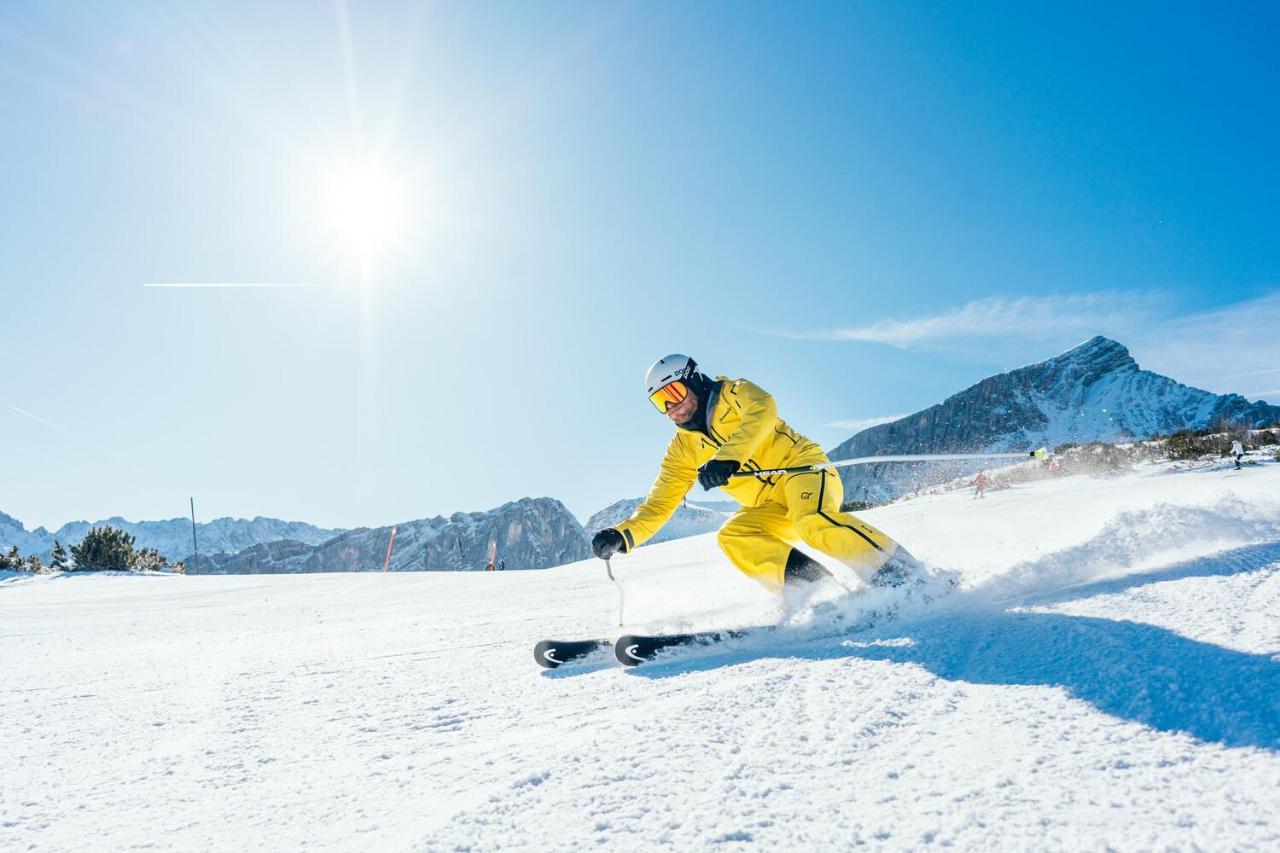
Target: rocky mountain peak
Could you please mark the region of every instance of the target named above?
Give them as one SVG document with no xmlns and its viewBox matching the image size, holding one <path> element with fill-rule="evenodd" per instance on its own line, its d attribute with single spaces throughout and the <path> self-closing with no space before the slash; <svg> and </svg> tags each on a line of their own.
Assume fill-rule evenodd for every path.
<svg viewBox="0 0 1280 853">
<path fill-rule="evenodd" d="M 1138 365 L 1127 348 L 1118 342 L 1102 336 L 1096 336 L 1055 357 L 1035 366 L 1039 369 L 1067 369 L 1074 367 L 1080 370 L 1083 378 L 1090 377 L 1095 378 L 1117 370 L 1129 368 L 1138 369 Z"/>
<path fill-rule="evenodd" d="M 864 430 L 830 451 L 833 459 L 905 453 L 1029 450 L 1040 446 L 1140 438 L 1223 422 L 1261 426 L 1280 420 L 1280 407 L 1249 401 L 1235 394 L 1217 395 L 1140 368 L 1124 345 L 1100 335 L 1045 361 L 991 376 L 931 407 L 897 421 Z M 967 465 L 938 466 L 935 462 L 918 464 L 862 466 L 842 472 L 847 495 L 860 499 L 885 500 L 937 479 L 964 474 Z"/>
</svg>

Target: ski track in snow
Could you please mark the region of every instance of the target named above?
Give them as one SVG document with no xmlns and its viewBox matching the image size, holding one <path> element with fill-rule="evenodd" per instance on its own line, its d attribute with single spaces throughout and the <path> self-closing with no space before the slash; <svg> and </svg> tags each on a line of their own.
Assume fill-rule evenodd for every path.
<svg viewBox="0 0 1280 853">
<path fill-rule="evenodd" d="M 1145 466 L 1122 478 L 1047 480 L 973 501 L 968 493 L 926 497 L 865 513 L 930 565 L 957 573 L 961 587 L 926 604 L 879 591 L 828 610 L 793 608 L 778 632 L 673 653 L 634 671 L 599 662 L 544 673 L 534 666 L 534 641 L 615 634 L 617 594 L 597 561 L 540 572 L 198 577 L 72 576 L 0 579 L 0 745 L 0 849 L 503 849 L 780 848 L 1141 849 L 1273 849 L 1280 844 L 1280 464 L 1237 472 Z M 779 605 L 720 558 L 712 535 L 647 547 L 613 562 L 627 589 L 628 631 L 702 629 L 777 621 Z M 852 633 L 843 627 L 892 604 L 897 613 Z"/>
</svg>

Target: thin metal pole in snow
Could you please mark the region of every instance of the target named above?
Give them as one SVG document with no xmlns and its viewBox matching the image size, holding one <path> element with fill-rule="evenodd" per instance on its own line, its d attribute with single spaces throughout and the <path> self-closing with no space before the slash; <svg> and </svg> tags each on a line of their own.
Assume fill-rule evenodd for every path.
<svg viewBox="0 0 1280 853">
<path fill-rule="evenodd" d="M 198 558 L 198 547 L 196 529 L 196 523 L 194 507 L 194 497 L 189 497 L 190 503 L 192 526 L 193 548 L 193 555 Z"/>
</svg>

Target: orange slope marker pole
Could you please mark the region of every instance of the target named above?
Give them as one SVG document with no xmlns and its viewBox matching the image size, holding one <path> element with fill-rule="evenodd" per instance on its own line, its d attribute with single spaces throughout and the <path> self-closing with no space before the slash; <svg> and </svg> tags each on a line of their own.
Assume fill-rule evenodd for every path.
<svg viewBox="0 0 1280 853">
<path fill-rule="evenodd" d="M 384 562 L 383 573 L 387 571 L 396 533 L 396 526 L 393 526 L 391 530 L 388 546 Z"/>
</svg>

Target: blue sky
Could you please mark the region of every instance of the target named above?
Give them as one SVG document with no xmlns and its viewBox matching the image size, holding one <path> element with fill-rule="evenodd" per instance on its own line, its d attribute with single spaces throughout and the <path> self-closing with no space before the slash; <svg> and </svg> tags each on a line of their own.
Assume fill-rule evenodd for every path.
<svg viewBox="0 0 1280 853">
<path fill-rule="evenodd" d="M 1051 356 L 1098 332 L 1118 338 L 1144 366 L 1201 387 L 1280 401 L 1280 106 L 1280 11 L 1272 4 L 1026 4 L 513 4 L 214 3 L 5 5 L 1 11 L 0 312 L 5 328 L 0 394 L 0 509 L 31 525 L 119 514 L 133 519 L 181 516 L 193 494 L 201 517 L 269 515 L 339 526 L 370 525 L 496 505 L 528 494 L 557 496 L 580 516 L 647 488 L 671 429 L 644 400 L 641 375 L 656 356 L 686 350 L 714 372 L 750 377 L 774 393 L 791 424 L 830 447 L 863 422 L 922 409 L 990 373 Z M 376 191 L 344 207 L 343 175 L 372 173 Z M 147 287 L 156 284 L 274 284 L 306 287 Z"/>
</svg>

